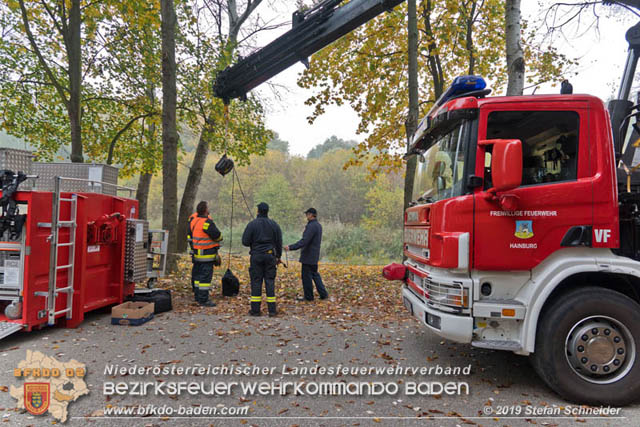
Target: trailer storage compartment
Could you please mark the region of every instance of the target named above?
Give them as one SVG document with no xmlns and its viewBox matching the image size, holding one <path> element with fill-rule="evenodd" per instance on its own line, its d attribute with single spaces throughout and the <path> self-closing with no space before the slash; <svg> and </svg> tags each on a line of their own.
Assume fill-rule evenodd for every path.
<svg viewBox="0 0 640 427">
<path fill-rule="evenodd" d="M 10 197 L 21 213 L 26 215 L 21 234 L 3 232 L 0 236 L 0 338 L 22 329 L 27 331 L 47 325 L 76 326 L 83 321 L 85 313 L 96 309 L 121 303 L 134 293 L 135 282 L 143 282 L 147 277 L 147 253 L 149 249 L 148 222 L 137 220 L 138 202 L 134 199 L 110 195 L 106 185 L 102 185 L 99 192 L 73 192 L 63 190 L 70 187 L 83 188 L 89 183 L 86 179 L 55 176 L 49 180 L 53 183 L 53 191 L 22 191 L 21 187 Z M 114 185 L 112 191 L 128 190 Z"/>
<path fill-rule="evenodd" d="M 22 172 L 27 175 L 32 174 L 33 168 L 33 155 L 30 151 L 8 148 L 0 148 L 0 170 L 8 170 L 16 172 Z M 20 185 L 20 189 L 24 191 L 32 189 L 34 185 L 34 179 L 28 179 Z"/>
<path fill-rule="evenodd" d="M 36 182 L 35 189 L 39 191 L 55 191 L 55 177 L 77 178 L 77 180 L 63 180 L 61 187 L 61 191 L 94 192 L 112 195 L 117 195 L 118 171 L 116 167 L 110 165 L 83 163 L 47 163 L 33 162 L 32 172 L 39 177 Z"/>
</svg>

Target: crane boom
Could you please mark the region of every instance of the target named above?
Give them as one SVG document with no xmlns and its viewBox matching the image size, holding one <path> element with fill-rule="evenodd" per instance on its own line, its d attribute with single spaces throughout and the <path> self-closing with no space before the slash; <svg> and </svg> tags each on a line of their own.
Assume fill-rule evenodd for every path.
<svg viewBox="0 0 640 427">
<path fill-rule="evenodd" d="M 228 103 L 232 98 L 245 97 L 247 92 L 301 60 L 307 67 L 309 56 L 382 13 L 391 10 L 405 0 L 353 0 L 342 6 L 343 0 L 325 0 L 307 12 L 295 12 L 292 17 L 292 29 L 269 44 L 218 73 L 213 88 L 214 95 Z"/>
</svg>

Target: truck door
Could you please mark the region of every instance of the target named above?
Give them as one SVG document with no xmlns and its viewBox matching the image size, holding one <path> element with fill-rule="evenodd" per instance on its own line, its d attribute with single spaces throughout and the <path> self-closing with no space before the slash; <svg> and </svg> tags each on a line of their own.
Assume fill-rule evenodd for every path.
<svg viewBox="0 0 640 427">
<path fill-rule="evenodd" d="M 513 210 L 504 210 L 497 199 L 490 197 L 486 190 L 491 188 L 491 147 L 478 147 L 476 174 L 484 177 L 484 188 L 478 188 L 475 194 L 474 237 L 474 268 L 480 270 L 530 270 L 552 253 L 560 248 L 564 236 L 573 226 L 592 226 L 592 187 L 589 156 L 588 107 L 586 103 L 576 102 L 537 102 L 533 103 L 506 103 L 486 104 L 481 108 L 478 139 L 518 139 L 522 142 L 523 162 L 522 186 L 507 193 L 516 201 Z"/>
</svg>

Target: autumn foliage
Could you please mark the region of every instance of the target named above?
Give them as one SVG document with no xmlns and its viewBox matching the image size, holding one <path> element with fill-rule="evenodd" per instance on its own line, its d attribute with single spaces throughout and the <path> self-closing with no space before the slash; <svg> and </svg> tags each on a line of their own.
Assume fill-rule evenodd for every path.
<svg viewBox="0 0 640 427">
<path fill-rule="evenodd" d="M 276 281 L 276 293 L 278 308 L 281 317 L 303 315 L 307 318 L 323 319 L 329 321 L 352 320 L 375 320 L 376 322 L 396 320 L 406 317 L 404 308 L 398 297 L 401 282 L 391 282 L 383 279 L 381 266 L 361 266 L 327 263 L 320 263 L 320 272 L 330 295 L 329 299 L 324 301 L 317 299 L 312 303 L 302 303 L 296 301 L 295 296 L 303 294 L 300 275 L 300 263 L 290 262 L 288 268 L 279 265 Z M 194 302 L 190 282 L 191 260 L 185 256 L 179 260 L 177 273 L 161 280 L 159 287 L 172 289 L 174 309 L 179 312 L 201 312 L 205 310 L 214 312 L 218 315 L 229 315 L 234 318 L 247 315 L 250 293 L 248 269 L 249 263 L 248 257 L 233 256 L 231 264 L 231 269 L 241 282 L 240 293 L 237 297 L 223 297 L 221 293 L 221 279 L 226 269 L 228 258 L 224 257 L 223 265 L 214 271 L 211 299 L 218 305 L 212 309 L 203 309 Z M 263 315 L 267 306 L 263 303 Z M 313 309 L 308 308 L 312 304 Z"/>
</svg>

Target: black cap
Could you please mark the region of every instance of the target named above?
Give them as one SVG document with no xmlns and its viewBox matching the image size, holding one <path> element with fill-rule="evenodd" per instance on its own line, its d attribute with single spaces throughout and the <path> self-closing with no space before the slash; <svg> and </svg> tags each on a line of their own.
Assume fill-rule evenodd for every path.
<svg viewBox="0 0 640 427">
<path fill-rule="evenodd" d="M 317 215 L 317 212 L 315 208 L 311 208 L 307 209 L 304 213 L 306 214 L 308 213 L 310 214 Z"/>
<path fill-rule="evenodd" d="M 263 213 L 268 213 L 269 209 L 269 205 L 267 203 L 263 202 L 262 202 L 257 205 L 258 211 L 258 212 Z"/>
</svg>

